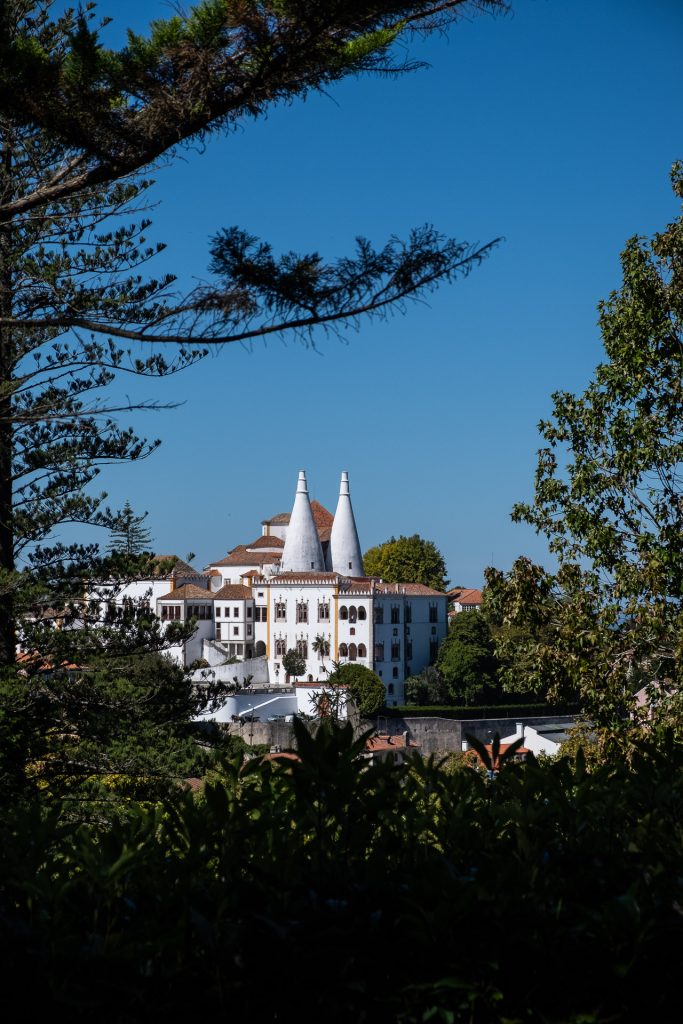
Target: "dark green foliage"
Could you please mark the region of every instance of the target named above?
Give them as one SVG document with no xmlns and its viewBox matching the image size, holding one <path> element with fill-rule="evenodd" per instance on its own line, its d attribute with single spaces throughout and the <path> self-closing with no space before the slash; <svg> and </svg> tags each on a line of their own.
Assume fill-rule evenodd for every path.
<svg viewBox="0 0 683 1024">
<path fill-rule="evenodd" d="M 399 718 L 408 717 L 440 717 L 455 719 L 514 718 L 518 716 L 535 716 L 575 714 L 579 709 L 577 705 L 550 705 L 546 703 L 512 703 L 500 704 L 458 705 L 441 704 L 423 705 L 409 705 L 393 707 L 387 707 L 382 710 L 382 716 Z"/>
<path fill-rule="evenodd" d="M 151 549 L 151 533 L 143 524 L 148 513 L 136 516 L 130 504 L 127 500 L 111 529 L 111 538 L 108 548 L 109 552 L 121 552 L 127 555 L 138 555 Z"/>
<path fill-rule="evenodd" d="M 385 695 L 385 688 L 383 682 L 373 671 L 362 665 L 346 663 L 338 666 L 330 676 L 329 681 L 332 685 L 346 687 L 350 696 L 362 717 L 372 717 L 384 705 Z"/>
<path fill-rule="evenodd" d="M 434 543 L 415 534 L 410 537 L 401 536 L 397 539 L 392 537 L 387 541 L 368 550 L 363 557 L 364 572 L 369 576 L 377 576 L 388 582 L 418 583 L 444 592 L 448 585 L 445 562 L 440 552 Z"/>
<path fill-rule="evenodd" d="M 300 655 L 296 649 L 293 648 L 288 650 L 282 658 L 282 665 L 286 673 L 295 677 L 299 676 L 303 674 L 306 666 L 305 659 Z"/>
<path fill-rule="evenodd" d="M 580 695 L 589 716 L 602 725 L 614 728 L 634 709 L 631 697 L 641 686 L 656 681 L 657 713 L 676 717 L 665 696 L 675 696 L 683 679 L 682 623 L 683 619 L 683 484 L 683 216 L 651 239 L 631 238 L 621 256 L 623 283 L 600 307 L 600 325 L 606 357 L 583 394 L 554 393 L 552 419 L 539 425 L 546 446 L 539 452 L 534 501 L 516 506 L 513 515 L 546 535 L 560 567 L 554 576 L 520 558 L 510 574 L 488 572 L 487 590 L 494 591 L 503 628 L 498 645 L 502 659 L 513 667 L 517 658 L 527 677 L 549 690 L 552 698 Z M 674 193 L 683 200 L 683 165 L 675 164 L 672 174 Z"/>
<path fill-rule="evenodd" d="M 494 696 L 497 689 L 497 663 L 494 655 L 493 642 L 488 624 L 482 615 L 476 612 L 464 612 L 455 616 L 451 622 L 448 634 L 440 646 L 436 666 L 444 680 L 453 701 L 468 703 L 477 701 L 481 704 L 487 696 Z"/>
<path fill-rule="evenodd" d="M 68 792 L 75 814 L 88 816 L 88 801 L 115 803 L 126 797 L 150 800 L 174 791 L 185 777 L 201 774 L 211 759 L 211 748 L 220 743 L 220 737 L 203 737 L 191 720 L 210 706 L 219 691 L 206 687 L 197 691 L 184 671 L 158 654 L 113 655 L 95 660 L 92 668 L 51 666 L 41 660 L 0 682 L 0 735 L 5 739 L 0 756 L 0 775 L 4 782 L 1 804 L 34 790 L 55 798 Z"/>
<path fill-rule="evenodd" d="M 588 773 L 581 756 L 548 764 L 505 765 L 493 783 L 471 770 L 447 775 L 431 762 L 365 767 L 356 760 L 364 739 L 354 740 L 351 728 L 321 727 L 314 736 L 297 729 L 300 761 L 228 763 L 199 800 L 186 793 L 174 805 L 131 812 L 107 831 L 72 825 L 38 806 L 15 810 L 0 835 L 0 888 L 5 1000 L 19 1004 L 28 1020 L 67 1014 L 71 1020 L 114 1022 L 204 1014 L 244 1021 L 299 1020 L 414 1022 L 573 1024 L 643 1021 L 667 1016 L 677 1003 L 678 962 L 683 933 L 680 851 L 683 840 L 683 752 L 668 735 L 632 748 L 629 755 Z M 318 969 L 322 953 L 335 972 Z"/>
<path fill-rule="evenodd" d="M 0 6 L 0 656 L 8 665 L 14 658 L 16 626 L 34 576 L 17 572 L 17 558 L 28 550 L 42 564 L 84 564 L 89 551 L 76 543 L 35 554 L 64 522 L 122 530 L 122 522 L 90 488 L 104 464 L 145 458 L 158 446 L 118 424 L 118 414 L 133 410 L 129 402 L 108 398 L 108 387 L 125 376 L 162 377 L 179 372 L 207 354 L 207 346 L 288 331 L 310 344 L 313 329 L 334 330 L 342 323 L 403 308 L 408 298 L 468 272 L 491 250 L 444 239 L 429 225 L 378 249 L 358 238 L 355 256 L 325 263 L 317 253 L 273 255 L 271 248 L 237 227 L 217 232 L 210 250 L 213 280 L 183 296 L 173 291 L 174 275 L 146 278 L 146 266 L 164 246 L 147 242 L 146 191 L 152 183 L 136 175 L 185 142 L 201 143 L 212 133 L 266 113 L 272 104 L 293 99 L 352 74 L 391 68 L 390 48 L 400 33 L 437 29 L 452 20 L 464 2 L 332 4 L 206 0 L 187 13 L 154 22 L 147 36 L 130 33 L 126 47 L 117 51 L 105 46 L 94 3 L 77 9 L 26 0 L 8 0 Z M 147 546 L 144 532 L 126 541 L 128 551 Z M 144 401 L 134 408 L 159 408 Z"/>
<path fill-rule="evenodd" d="M 417 676 L 410 677 L 405 680 L 404 689 L 406 701 L 409 705 L 423 705 L 428 704 L 432 705 L 447 704 L 450 699 L 450 691 L 438 669 L 434 666 L 428 666 Z"/>
</svg>

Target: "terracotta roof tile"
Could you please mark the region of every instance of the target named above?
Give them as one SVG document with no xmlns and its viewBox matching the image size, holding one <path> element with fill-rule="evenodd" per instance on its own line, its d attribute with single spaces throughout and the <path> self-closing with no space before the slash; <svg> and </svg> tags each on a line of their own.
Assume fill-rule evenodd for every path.
<svg viewBox="0 0 683 1024">
<path fill-rule="evenodd" d="M 275 552 L 254 551 L 250 552 L 245 545 L 241 545 L 234 549 L 224 558 L 210 563 L 210 567 L 232 566 L 230 565 L 242 566 L 270 564 L 275 564 L 280 561 L 281 555 Z"/>
<path fill-rule="evenodd" d="M 324 528 L 331 528 L 334 520 L 334 516 L 316 500 L 312 500 L 310 503 L 313 518 L 319 533 Z"/>
<path fill-rule="evenodd" d="M 472 588 L 458 588 L 448 591 L 448 596 L 451 601 L 457 602 L 463 604 L 481 604 L 483 599 L 481 590 Z"/>
<path fill-rule="evenodd" d="M 282 549 L 284 546 L 284 541 L 280 538 L 274 535 L 269 536 L 264 535 L 257 538 L 258 539 L 246 546 L 249 550 L 258 549 L 266 549 L 271 548 Z"/>
<path fill-rule="evenodd" d="M 191 600 L 200 599 L 206 601 L 213 601 L 215 594 L 207 589 L 191 584 L 186 584 L 173 590 L 159 598 L 158 600 L 165 601 Z"/>
<path fill-rule="evenodd" d="M 271 578 L 271 582 L 284 583 L 295 583 L 299 580 L 306 582 L 320 581 L 327 582 L 336 582 L 342 578 L 338 573 L 322 571 L 297 572 L 294 571 L 290 572 L 283 572 Z"/>
<path fill-rule="evenodd" d="M 203 575 L 188 563 L 181 559 L 176 555 L 154 555 L 153 562 L 158 563 L 172 563 L 171 567 L 164 572 L 161 571 L 161 565 L 152 573 L 150 578 L 163 579 L 169 579 L 179 576 L 189 576 L 199 578 Z"/>
<path fill-rule="evenodd" d="M 290 513 L 285 512 L 277 514 L 270 519 L 266 519 L 262 521 L 262 525 L 287 525 L 290 520 Z"/>
<path fill-rule="evenodd" d="M 409 583 L 382 583 L 374 580 L 374 595 L 388 597 L 393 596 L 423 596 L 446 597 L 444 593 L 421 584 Z M 354 582 L 343 588 L 343 594 L 366 594 L 372 587 L 373 579 L 368 577 L 366 581 L 354 577 Z"/>
<path fill-rule="evenodd" d="M 213 594 L 214 600 L 248 600 L 252 598 L 252 593 L 249 587 L 238 584 L 224 584 L 218 591 Z"/>
</svg>

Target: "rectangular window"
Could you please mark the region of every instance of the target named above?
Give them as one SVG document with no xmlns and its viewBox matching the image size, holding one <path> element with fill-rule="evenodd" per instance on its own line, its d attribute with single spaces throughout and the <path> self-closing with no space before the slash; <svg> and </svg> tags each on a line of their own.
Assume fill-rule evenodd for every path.
<svg viewBox="0 0 683 1024">
<path fill-rule="evenodd" d="M 175 621 L 181 621 L 181 605 L 168 606 L 164 605 L 162 608 L 162 612 L 161 616 L 162 620 Z"/>
<path fill-rule="evenodd" d="M 252 626 L 251 624 L 247 624 L 247 636 L 251 636 L 252 634 Z"/>
<path fill-rule="evenodd" d="M 216 607 L 215 613 L 216 617 L 220 617 L 221 615 L 221 609 L 218 605 L 218 607 Z"/>
<path fill-rule="evenodd" d="M 430 603 L 429 612 L 429 622 L 434 623 L 438 621 L 438 607 L 436 603 Z"/>
<path fill-rule="evenodd" d="M 247 616 L 247 618 L 252 618 L 252 607 L 250 606 L 248 606 L 246 610 Z"/>
<path fill-rule="evenodd" d="M 220 622 L 216 624 L 216 630 L 215 635 L 217 640 L 221 640 L 221 624 Z"/>
<path fill-rule="evenodd" d="M 410 603 L 405 605 L 404 619 L 405 617 L 405 623 L 412 623 L 412 607 Z"/>
<path fill-rule="evenodd" d="M 397 666 L 392 669 L 392 677 L 397 680 L 399 674 Z"/>
<path fill-rule="evenodd" d="M 436 631 L 436 626 L 432 626 L 431 629 L 431 634 L 434 635 L 436 634 L 437 630 Z"/>
<path fill-rule="evenodd" d="M 380 642 L 374 644 L 374 657 L 375 661 L 384 661 L 384 642 Z"/>
<path fill-rule="evenodd" d="M 373 614 L 374 620 L 374 624 L 383 624 L 384 620 L 384 607 L 380 605 L 381 606 L 375 606 Z"/>
<path fill-rule="evenodd" d="M 400 605 L 391 605 L 391 623 L 396 624 L 400 623 Z"/>
<path fill-rule="evenodd" d="M 282 621 L 286 620 L 286 602 L 275 602 L 275 617 L 276 621 Z"/>
<path fill-rule="evenodd" d="M 432 640 L 430 642 L 430 663 L 434 662 L 438 654 L 439 645 L 438 641 Z"/>
<path fill-rule="evenodd" d="M 233 617 L 238 617 L 239 615 L 239 607 L 237 606 L 236 605 L 233 609 Z"/>
<path fill-rule="evenodd" d="M 233 636 L 238 636 L 239 634 L 239 627 L 237 626 L 233 626 Z"/>
<path fill-rule="evenodd" d="M 391 650 L 391 660 L 394 661 L 400 660 L 400 641 L 392 641 Z"/>
<path fill-rule="evenodd" d="M 318 621 L 329 621 L 330 615 L 330 608 L 329 603 L 322 602 L 318 604 Z"/>
<path fill-rule="evenodd" d="M 411 661 L 413 652 L 412 649 L 412 641 L 406 641 L 406 659 Z"/>
</svg>

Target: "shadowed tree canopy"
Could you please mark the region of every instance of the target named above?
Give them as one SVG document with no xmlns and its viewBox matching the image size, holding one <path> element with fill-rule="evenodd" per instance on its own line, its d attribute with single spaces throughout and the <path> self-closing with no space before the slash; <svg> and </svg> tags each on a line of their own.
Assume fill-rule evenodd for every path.
<svg viewBox="0 0 683 1024">
<path fill-rule="evenodd" d="M 496 685 L 496 674 L 497 668 L 490 628 L 484 617 L 476 612 L 465 612 L 454 616 L 447 635 L 440 646 L 436 666 L 448 689 L 454 703 L 473 703 L 485 697 Z"/>
<path fill-rule="evenodd" d="M 209 245 L 210 278 L 187 295 L 177 289 L 173 275 L 148 277 L 147 266 L 162 246 L 146 243 L 148 171 L 156 171 L 180 148 L 264 115 L 273 104 L 294 101 L 352 74 L 406 72 L 419 66 L 394 57 L 397 38 L 442 29 L 465 12 L 504 9 L 501 0 L 393 3 L 206 0 L 188 12 L 153 22 L 147 36 L 130 32 L 123 49 L 107 48 L 94 4 L 53 15 L 51 3 L 9 0 L 0 6 L 0 652 L 13 661 L 16 623 L 22 613 L 18 590 L 26 584 L 16 565 L 31 559 L 31 582 L 40 581 L 44 567 L 71 564 L 75 581 L 95 554 L 81 546 L 41 548 L 59 524 L 115 526 L 116 518 L 88 488 L 105 463 L 145 458 L 157 445 L 118 425 L 118 415 L 132 408 L 129 401 L 112 399 L 110 385 L 129 376 L 164 376 L 178 372 L 206 354 L 208 346 L 290 331 L 311 345 L 314 329 L 336 330 L 339 325 L 402 308 L 405 301 L 469 271 L 486 256 L 495 242 L 477 247 L 443 237 L 431 226 L 418 227 L 404 240 L 393 237 L 379 247 L 359 236 L 354 254 L 326 262 L 318 252 L 275 254 L 268 243 L 235 226 L 220 229 Z"/>
<path fill-rule="evenodd" d="M 366 717 L 373 717 L 385 702 L 385 689 L 384 684 L 378 675 L 365 666 L 357 664 L 344 663 L 337 666 L 335 670 L 329 677 L 329 684 L 334 687 L 346 687 L 361 716 Z"/>
<path fill-rule="evenodd" d="M 143 525 L 148 513 L 135 515 L 130 502 L 126 501 L 117 520 L 112 526 L 110 542 L 107 549 L 111 552 L 121 552 L 128 555 L 139 555 L 151 548 L 152 539 L 150 530 Z"/>
<path fill-rule="evenodd" d="M 448 585 L 444 558 L 434 543 L 415 534 L 409 537 L 391 538 L 382 544 L 371 548 L 364 554 L 363 563 L 366 575 L 380 577 L 387 582 L 418 583 L 444 592 Z"/>
<path fill-rule="evenodd" d="M 605 357 L 583 394 L 554 393 L 552 418 L 539 424 L 545 446 L 539 451 L 533 502 L 516 505 L 512 518 L 529 523 L 546 536 L 560 566 L 554 575 L 520 558 L 509 574 L 488 570 L 486 592 L 495 598 L 497 615 L 504 627 L 499 652 L 508 665 L 518 652 L 530 676 L 550 686 L 551 696 L 571 699 L 577 692 L 596 721 L 614 727 L 624 720 L 634 692 L 648 683 L 659 710 L 666 712 L 667 696 L 675 703 L 683 676 L 683 371 L 683 216 L 650 239 L 631 237 L 621 255 L 623 283 L 598 309 Z M 671 172 L 674 193 L 683 200 L 683 164 L 677 163 Z"/>
</svg>

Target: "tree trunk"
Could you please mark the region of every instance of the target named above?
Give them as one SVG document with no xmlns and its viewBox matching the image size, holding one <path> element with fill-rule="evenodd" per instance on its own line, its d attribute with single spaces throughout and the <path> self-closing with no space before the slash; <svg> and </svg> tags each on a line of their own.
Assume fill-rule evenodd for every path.
<svg viewBox="0 0 683 1024">
<path fill-rule="evenodd" d="M 12 468 L 13 438 L 11 385 L 14 366 L 14 343 L 12 327 L 0 325 L 0 664 L 14 664 L 16 657 L 16 630 L 11 576 L 14 571 L 13 488 Z M 0 221 L 0 317 L 6 319 L 12 316 L 12 225 L 10 220 Z M 0 197 L 8 197 L 12 190 L 12 154 L 11 141 L 5 136 L 0 155 Z"/>
</svg>

